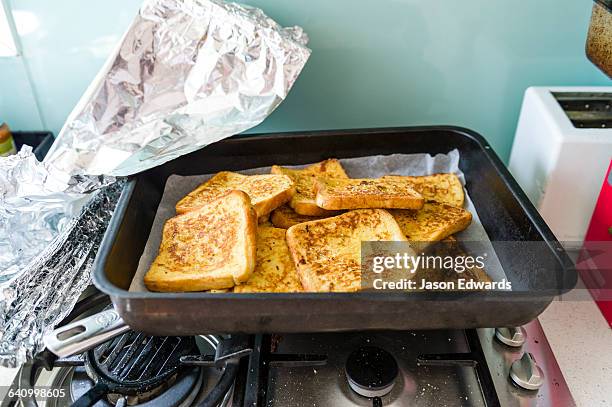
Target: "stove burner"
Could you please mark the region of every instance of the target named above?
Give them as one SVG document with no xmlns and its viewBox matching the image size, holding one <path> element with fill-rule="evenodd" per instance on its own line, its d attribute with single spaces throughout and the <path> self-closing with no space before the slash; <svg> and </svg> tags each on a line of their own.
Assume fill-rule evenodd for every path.
<svg viewBox="0 0 612 407">
<path fill-rule="evenodd" d="M 176 380 L 168 390 L 163 392 L 156 397 L 144 402 L 138 403 L 138 407 L 176 406 L 174 407 L 191 406 L 201 388 L 203 383 L 203 371 L 197 368 L 193 368 L 182 372 L 178 375 Z M 96 385 L 86 373 L 84 367 L 76 367 L 65 374 L 64 382 L 70 389 L 70 397 L 73 401 L 79 398 Z M 94 405 L 98 406 L 107 407 L 112 407 L 113 403 L 116 405 L 122 404 L 116 400 L 112 400 L 112 403 L 106 400 L 101 400 Z M 132 397 L 125 397 L 127 404 L 132 405 L 136 402 Z"/>
<path fill-rule="evenodd" d="M 398 367 L 397 363 L 391 354 L 380 348 L 367 346 L 361 347 L 351 353 L 347 359 L 345 368 L 348 382 L 352 390 L 362 396 L 372 398 L 381 397 L 389 393 L 393 387 L 398 374 Z"/>
<path fill-rule="evenodd" d="M 141 403 L 156 397 L 176 380 L 181 357 L 196 352 L 195 340 L 191 337 L 154 337 L 130 331 L 89 351 L 85 355 L 85 369 L 88 376 L 97 384 L 76 401 L 74 405 L 90 405 L 106 396 L 107 401 L 115 403 L 124 398 L 131 405 Z"/>
</svg>

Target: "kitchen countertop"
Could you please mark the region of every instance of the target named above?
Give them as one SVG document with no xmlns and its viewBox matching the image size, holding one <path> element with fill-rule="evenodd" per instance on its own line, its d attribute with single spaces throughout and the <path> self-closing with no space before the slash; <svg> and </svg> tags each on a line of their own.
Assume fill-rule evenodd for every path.
<svg viewBox="0 0 612 407">
<path fill-rule="evenodd" d="M 578 407 L 605 406 L 612 406 L 612 330 L 587 291 L 579 287 L 560 300 L 555 300 L 544 312 L 539 319 L 562 372 Z"/>
</svg>

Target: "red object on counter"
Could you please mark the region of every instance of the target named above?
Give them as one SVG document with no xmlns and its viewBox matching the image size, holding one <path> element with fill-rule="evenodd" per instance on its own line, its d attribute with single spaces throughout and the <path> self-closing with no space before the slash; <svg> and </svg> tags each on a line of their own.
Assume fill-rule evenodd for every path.
<svg viewBox="0 0 612 407">
<path fill-rule="evenodd" d="M 587 231 L 582 251 L 577 263 L 578 270 L 584 282 L 608 323 L 612 326 L 612 161 L 611 161 Z"/>
</svg>

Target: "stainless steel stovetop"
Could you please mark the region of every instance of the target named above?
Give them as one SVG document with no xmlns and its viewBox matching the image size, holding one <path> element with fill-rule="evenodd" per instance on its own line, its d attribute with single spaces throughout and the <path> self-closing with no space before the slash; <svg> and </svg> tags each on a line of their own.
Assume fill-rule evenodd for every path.
<svg viewBox="0 0 612 407">
<path fill-rule="evenodd" d="M 207 335 L 197 338 L 198 353 L 180 366 L 177 374 L 152 397 L 148 395 L 127 397 L 116 394 L 104 397 L 96 406 L 124 405 L 169 406 L 213 405 L 289 407 L 310 406 L 546 406 L 564 407 L 575 404 L 538 320 L 518 329 L 499 329 L 330 333 L 275 335 L 257 335 L 245 339 L 246 346 L 252 352 L 239 360 L 237 372 L 228 392 L 222 394 L 214 405 L 207 402 L 226 370 L 212 366 L 219 343 L 224 338 Z M 24 390 L 46 388 L 63 388 L 65 396 L 43 401 L 31 396 L 22 397 L 15 402 L 4 400 L 2 407 L 12 405 L 34 406 L 38 405 L 57 406 L 69 405 L 94 386 L 84 366 L 83 357 L 55 360 L 46 353 L 33 364 L 24 366 L 15 380 L 14 389 Z M 49 372 L 43 365 L 53 368 Z"/>
<path fill-rule="evenodd" d="M 368 332 L 281 336 L 275 351 L 286 354 L 297 353 L 329 355 L 325 366 L 284 368 L 270 368 L 268 383 L 267 406 L 371 406 L 372 400 L 358 395 L 349 385 L 345 369 L 347 358 L 352 351 L 363 346 L 382 348 L 394 356 L 399 368 L 399 373 L 391 392 L 381 398 L 382 406 L 489 406 L 493 405 L 512 406 L 574 406 L 574 402 L 538 321 L 534 321 L 518 331 L 500 330 L 497 335 L 514 346 L 508 346 L 496 337 L 496 329 L 411 332 Z M 510 377 L 511 369 L 515 372 L 516 380 L 532 381 L 535 388 L 539 374 L 542 385 L 536 390 L 523 390 Z M 533 374 L 529 375 L 529 358 L 536 361 Z"/>
</svg>

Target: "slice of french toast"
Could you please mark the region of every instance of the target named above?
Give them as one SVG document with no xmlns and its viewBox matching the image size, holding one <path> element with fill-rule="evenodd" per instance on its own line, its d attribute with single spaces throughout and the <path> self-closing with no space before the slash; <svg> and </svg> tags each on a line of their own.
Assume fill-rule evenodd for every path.
<svg viewBox="0 0 612 407">
<path fill-rule="evenodd" d="M 176 205 L 176 212 L 179 214 L 188 212 L 210 202 L 231 190 L 240 190 L 248 194 L 258 217 L 263 217 L 279 206 L 289 201 L 295 192 L 295 187 L 293 182 L 288 176 L 271 174 L 253 175 L 245 175 L 228 171 L 222 171 L 203 183 L 179 201 Z"/>
<path fill-rule="evenodd" d="M 333 216 L 340 213 L 319 208 L 315 201 L 316 196 L 315 189 L 315 182 L 317 177 L 344 178 L 349 178 L 340 163 L 337 159 L 329 159 L 327 160 L 313 164 L 302 169 L 292 169 L 276 165 L 272 167 L 271 172 L 274 174 L 281 174 L 289 176 L 295 182 L 296 192 L 289 202 L 289 205 L 297 214 L 311 216 Z"/>
<path fill-rule="evenodd" d="M 287 229 L 287 243 L 298 274 L 305 291 L 336 292 L 353 292 L 361 289 L 361 241 L 407 241 L 405 237 L 394 218 L 387 211 L 380 209 L 362 209 L 347 212 L 341 215 L 319 220 L 297 224 Z"/>
<path fill-rule="evenodd" d="M 423 208 L 419 210 L 389 210 L 395 219 L 408 240 L 412 242 L 432 242 L 439 241 L 446 238 L 467 228 L 470 224 L 472 220 L 472 214 L 468 211 L 462 208 L 442 203 L 433 202 L 429 202 L 424 204 Z"/>
<path fill-rule="evenodd" d="M 388 175 L 381 178 L 386 179 L 403 179 L 408 181 L 414 190 L 421 194 L 426 201 L 431 201 L 448 204 L 459 207 L 463 207 L 465 198 L 464 189 L 458 177 L 452 173 L 442 173 L 424 176 L 408 176 Z"/>
<path fill-rule="evenodd" d="M 256 264 L 254 272 L 247 281 L 234 287 L 233 291 L 238 293 L 257 292 L 302 292 L 303 288 L 290 255 L 285 238 L 286 230 L 280 228 L 264 226 L 259 226 L 257 232 L 257 243 Z"/>
<path fill-rule="evenodd" d="M 189 291 L 200 291 L 229 288 L 248 280 L 254 270 L 256 261 L 256 244 L 257 216 L 245 191 L 232 191 L 221 197 L 192 211 L 170 218 L 164 225 L 159 253 L 144 278 L 145 286 L 152 291 L 170 292 Z"/>
<path fill-rule="evenodd" d="M 319 207 L 329 210 L 362 209 L 367 208 L 386 208 L 419 209 L 423 206 L 424 200 L 422 196 L 413 189 L 409 181 L 402 179 L 385 179 L 381 178 L 371 179 L 367 178 L 359 179 L 317 178 L 315 190 L 316 194 L 316 203 Z"/>
</svg>

